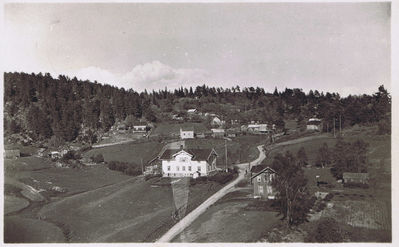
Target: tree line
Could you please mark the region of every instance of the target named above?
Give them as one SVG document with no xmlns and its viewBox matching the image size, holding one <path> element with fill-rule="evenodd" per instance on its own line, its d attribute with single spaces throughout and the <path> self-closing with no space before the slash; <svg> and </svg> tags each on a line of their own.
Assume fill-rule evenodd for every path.
<svg viewBox="0 0 399 247">
<path fill-rule="evenodd" d="M 343 127 L 357 124 L 380 123 L 383 132 L 390 132 L 391 104 L 391 97 L 384 87 L 380 86 L 375 94 L 371 95 L 350 96 L 342 98 L 338 93 L 325 93 L 311 90 L 307 93 L 297 88 L 280 91 L 276 88 L 273 93 L 266 92 L 262 87 L 237 87 L 228 88 L 201 86 L 170 90 L 166 89 L 155 91 L 138 93 L 132 89 L 127 90 L 86 80 L 84 81 L 61 75 L 54 79 L 50 74 L 4 73 L 4 129 L 6 134 L 25 133 L 35 140 L 45 140 L 54 137 L 67 141 L 73 141 L 85 136 L 91 139 L 98 132 L 106 132 L 118 121 L 123 121 L 128 117 L 136 119 L 144 118 L 148 121 L 154 122 L 165 121 L 167 116 L 177 112 L 183 112 L 189 108 L 195 108 L 203 112 L 212 112 L 220 115 L 228 122 L 233 119 L 244 123 L 251 120 L 284 124 L 284 119 L 296 119 L 300 125 L 306 123 L 307 118 L 315 116 L 322 118 L 331 130 L 333 118 L 341 117 Z"/>
</svg>

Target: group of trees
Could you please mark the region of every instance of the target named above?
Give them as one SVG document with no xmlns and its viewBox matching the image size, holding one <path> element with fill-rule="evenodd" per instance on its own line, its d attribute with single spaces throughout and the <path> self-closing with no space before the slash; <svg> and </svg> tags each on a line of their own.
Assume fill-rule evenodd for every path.
<svg viewBox="0 0 399 247">
<path fill-rule="evenodd" d="M 308 212 L 313 205 L 314 201 L 307 191 L 307 180 L 304 175 L 304 172 L 302 168 L 303 162 L 300 157 L 296 157 L 288 151 L 284 154 L 278 153 L 273 160 L 272 167 L 276 172 L 278 176 L 278 179 L 273 180 L 273 184 L 278 192 L 277 197 L 277 202 L 280 212 L 286 220 L 288 226 L 301 223 L 306 221 Z M 299 152 L 299 156 L 303 155 L 303 151 Z"/>
<path fill-rule="evenodd" d="M 277 123 L 283 127 L 285 119 L 296 119 L 303 124 L 310 117 L 315 115 L 323 119 L 332 128 L 332 119 L 341 116 L 343 126 L 374 122 L 381 122 L 381 132 L 390 132 L 391 97 L 382 85 L 374 95 L 349 96 L 342 99 L 338 93 L 321 93 L 316 90 L 306 93 L 297 88 L 280 91 L 276 90 L 272 93 L 268 93 L 262 88 L 256 87 L 240 88 L 239 86 L 228 88 L 201 86 L 171 90 L 166 89 L 157 91 L 138 93 L 131 89 L 127 90 L 111 86 L 71 78 L 61 75 L 57 78 L 52 78 L 50 74 L 5 73 L 4 78 L 5 133 L 14 133 L 27 132 L 34 140 L 47 139 L 53 136 L 59 137 L 66 141 L 72 141 L 82 134 L 83 129 L 90 129 L 93 133 L 99 130 L 106 131 L 118 120 L 123 121 L 128 115 L 138 118 L 144 117 L 151 122 L 162 121 L 166 113 L 172 113 L 178 111 L 184 112 L 185 108 L 195 108 L 203 112 L 213 112 L 222 116 L 225 121 L 236 120 L 243 122 L 251 120 Z M 90 140 L 96 139 L 91 135 Z"/>
<path fill-rule="evenodd" d="M 314 198 L 307 192 L 307 180 L 304 175 L 303 167 L 308 164 L 308 157 L 303 146 L 298 151 L 295 157 L 289 150 L 285 154 L 279 153 L 274 156 L 271 167 L 276 171 L 278 178 L 273 181 L 273 185 L 277 191 L 277 204 L 281 213 L 287 221 L 287 225 L 289 226 L 306 221 L 307 215 L 314 202 Z M 318 150 L 316 165 L 324 167 L 328 165 L 332 164 L 331 171 L 336 178 L 342 178 L 343 172 L 367 172 L 367 158 L 368 144 L 362 140 L 357 140 L 353 142 L 346 142 L 340 137 L 332 151 L 330 150 L 325 142 Z"/>
</svg>

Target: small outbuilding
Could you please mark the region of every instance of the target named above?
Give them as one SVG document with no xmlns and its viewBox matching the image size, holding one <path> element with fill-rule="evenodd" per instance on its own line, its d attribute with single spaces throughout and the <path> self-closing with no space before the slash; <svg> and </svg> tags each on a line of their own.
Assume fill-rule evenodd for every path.
<svg viewBox="0 0 399 247">
<path fill-rule="evenodd" d="M 364 185 L 368 184 L 369 180 L 369 174 L 367 173 L 360 173 L 344 172 L 343 175 L 343 180 L 344 184 L 364 184 Z"/>
<path fill-rule="evenodd" d="M 211 129 L 212 133 L 212 136 L 215 138 L 220 138 L 225 136 L 225 130 L 223 129 Z"/>
<path fill-rule="evenodd" d="M 193 139 L 194 137 L 194 127 L 190 126 L 191 127 L 184 127 L 180 128 L 180 139 Z"/>
</svg>

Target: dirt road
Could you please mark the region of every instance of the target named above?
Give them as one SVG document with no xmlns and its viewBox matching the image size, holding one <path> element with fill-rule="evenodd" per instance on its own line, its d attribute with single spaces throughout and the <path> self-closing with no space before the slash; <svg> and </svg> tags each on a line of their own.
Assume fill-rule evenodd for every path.
<svg viewBox="0 0 399 247">
<path fill-rule="evenodd" d="M 228 193 L 234 190 L 234 186 L 240 182 L 244 178 L 246 169 L 249 169 L 256 165 L 260 164 L 266 157 L 266 154 L 263 148 L 263 144 L 258 146 L 259 154 L 258 158 L 248 163 L 243 163 L 235 165 L 239 168 L 239 176 L 233 181 L 224 187 L 209 198 L 181 220 L 165 233 L 162 237 L 157 240 L 157 242 L 170 242 L 196 219 L 203 213 L 213 204 L 224 196 Z M 287 141 L 271 145 L 266 148 L 266 153 L 278 147 L 288 145 L 294 144 L 307 141 L 318 138 L 321 138 L 325 136 L 320 135 L 318 136 L 310 136 Z"/>
<path fill-rule="evenodd" d="M 260 152 L 259 157 L 250 163 L 246 163 L 238 164 L 237 167 L 239 167 L 239 174 L 237 178 L 233 181 L 218 191 L 210 197 L 176 224 L 167 232 L 160 238 L 156 242 L 169 242 L 188 226 L 197 218 L 203 213 L 213 204 L 227 194 L 233 190 L 235 185 L 244 178 L 245 174 L 245 169 L 249 167 L 249 165 L 253 166 L 258 164 L 263 161 L 266 156 L 263 150 L 262 144 L 257 147 Z"/>
</svg>

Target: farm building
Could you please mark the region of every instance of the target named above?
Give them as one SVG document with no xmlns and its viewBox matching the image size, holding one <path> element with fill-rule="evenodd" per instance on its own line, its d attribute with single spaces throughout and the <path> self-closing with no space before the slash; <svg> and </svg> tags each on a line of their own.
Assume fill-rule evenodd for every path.
<svg viewBox="0 0 399 247">
<path fill-rule="evenodd" d="M 192 177 L 198 174 L 201 176 L 207 176 L 212 172 L 216 171 L 216 166 L 217 154 L 214 149 L 185 149 L 181 148 L 179 149 L 168 149 L 163 152 L 159 159 L 162 161 L 162 175 L 165 177 Z"/>
<path fill-rule="evenodd" d="M 135 123 L 133 126 L 133 132 L 146 132 L 147 128 L 147 124 L 143 123 Z"/>
<path fill-rule="evenodd" d="M 212 118 L 211 123 L 210 121 L 211 126 L 221 126 L 225 124 L 225 121 L 222 120 L 218 117 L 216 116 Z"/>
<path fill-rule="evenodd" d="M 187 112 L 189 114 L 194 114 L 198 112 L 197 109 L 188 109 Z"/>
<path fill-rule="evenodd" d="M 251 169 L 251 172 L 255 171 L 262 167 L 263 169 L 255 173 L 256 174 L 250 177 L 252 185 L 253 183 L 254 194 L 254 198 L 258 198 L 266 200 L 271 199 L 275 199 L 275 196 L 276 192 L 273 187 L 272 184 L 273 179 L 275 179 L 276 172 L 271 168 L 269 167 L 257 166 L 258 169 L 254 167 L 252 167 L 256 169 Z"/>
<path fill-rule="evenodd" d="M 369 174 L 367 173 L 358 173 L 344 172 L 343 175 L 343 182 L 346 184 L 368 184 L 369 176 Z"/>
<path fill-rule="evenodd" d="M 158 175 L 162 174 L 162 161 L 158 158 L 160 157 L 157 157 L 148 162 L 144 169 L 143 175 Z"/>
<path fill-rule="evenodd" d="M 15 159 L 19 157 L 20 157 L 20 150 L 18 149 L 14 149 L 10 150 L 5 150 L 4 153 L 4 158 L 7 159 Z"/>
<path fill-rule="evenodd" d="M 265 124 L 249 124 L 247 128 L 248 131 L 256 133 L 268 133 L 269 131 L 268 127 L 267 126 L 269 125 Z"/>
<path fill-rule="evenodd" d="M 214 138 L 223 137 L 224 137 L 225 133 L 225 130 L 223 129 L 211 129 L 212 133 L 212 135 Z"/>
<path fill-rule="evenodd" d="M 190 126 L 191 127 L 186 127 L 180 128 L 180 138 L 183 139 L 193 139 L 194 137 L 194 127 Z"/>
<path fill-rule="evenodd" d="M 321 119 L 315 118 L 310 118 L 307 123 L 307 130 L 311 130 L 320 131 L 322 127 L 321 123 Z"/>
<path fill-rule="evenodd" d="M 49 153 L 49 157 L 52 159 L 58 159 L 62 157 L 61 153 L 57 151 L 52 151 Z"/>
</svg>

